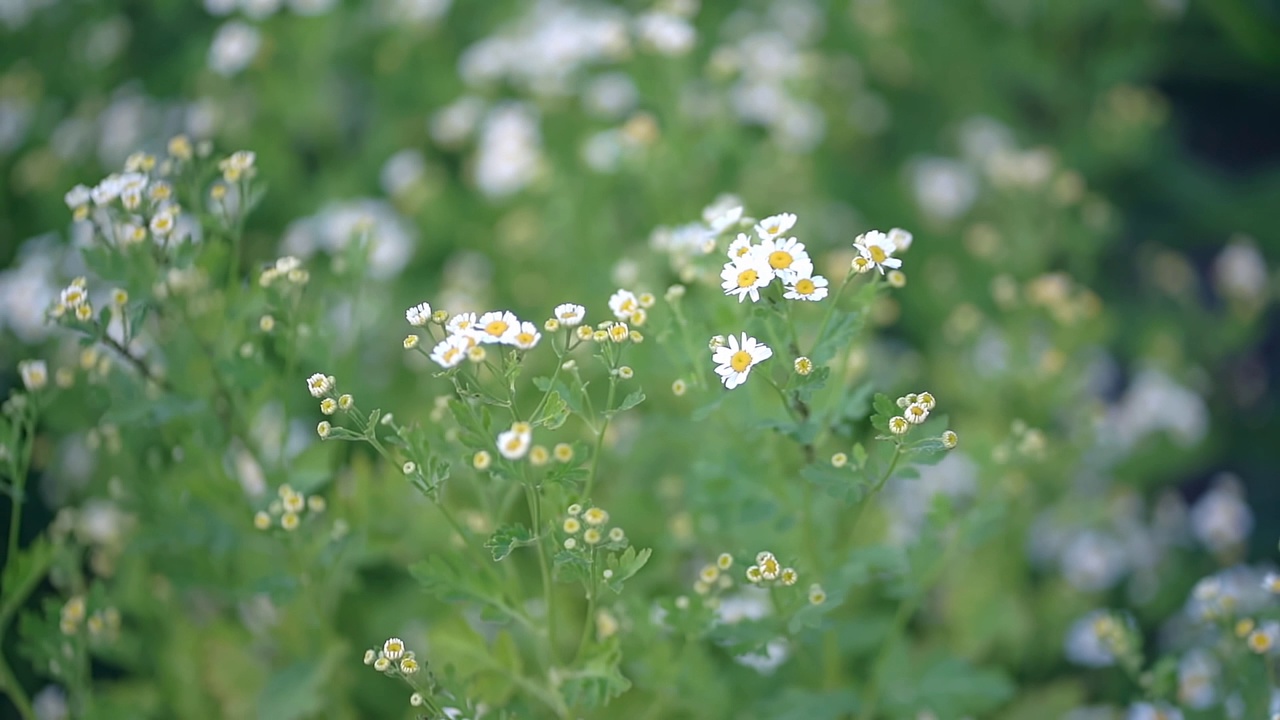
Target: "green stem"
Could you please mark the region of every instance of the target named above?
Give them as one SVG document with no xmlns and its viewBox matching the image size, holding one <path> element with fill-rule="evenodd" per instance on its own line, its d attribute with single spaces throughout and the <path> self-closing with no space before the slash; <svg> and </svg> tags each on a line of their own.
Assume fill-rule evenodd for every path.
<svg viewBox="0 0 1280 720">
<path fill-rule="evenodd" d="M 534 535 L 537 540 L 536 547 L 543 590 L 543 598 L 547 621 L 547 635 L 549 654 L 554 663 L 556 656 L 556 616 L 552 580 L 549 565 L 547 561 L 546 540 L 551 536 L 544 537 L 542 533 L 542 524 L 540 514 L 540 499 L 533 484 L 526 475 L 525 482 L 526 498 L 528 503 Z"/>
<path fill-rule="evenodd" d="M 610 375 L 609 387 L 604 412 L 603 421 L 598 431 L 593 454 L 590 472 L 582 498 L 589 501 L 597 476 L 604 438 L 611 420 L 611 409 L 614 403 L 617 381 L 616 376 Z"/>
<path fill-rule="evenodd" d="M 587 608 L 582 631 L 577 650 L 574 657 L 575 664 L 581 659 L 589 642 L 594 621 L 596 601 L 598 592 L 597 581 L 597 573 L 595 567 L 596 552 L 593 548 L 590 556 L 587 587 Z"/>
</svg>

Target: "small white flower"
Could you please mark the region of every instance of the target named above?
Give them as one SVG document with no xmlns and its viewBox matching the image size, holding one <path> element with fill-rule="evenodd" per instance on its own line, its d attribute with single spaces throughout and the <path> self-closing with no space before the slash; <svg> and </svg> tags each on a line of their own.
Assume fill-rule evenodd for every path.
<svg viewBox="0 0 1280 720">
<path fill-rule="evenodd" d="M 64 195 L 64 200 L 69 209 L 74 211 L 80 208 L 87 206 L 92 199 L 90 189 L 81 184 L 75 186 Z"/>
<path fill-rule="evenodd" d="M 752 252 L 753 246 L 751 237 L 744 233 L 739 233 L 734 241 L 730 243 L 727 253 L 730 260 L 735 260 L 745 256 Z"/>
<path fill-rule="evenodd" d="M 511 429 L 500 433 L 497 439 L 497 447 L 500 453 L 507 459 L 519 459 L 527 453 L 531 445 L 532 431 L 527 423 L 516 423 Z"/>
<path fill-rule="evenodd" d="M 908 405 L 904 410 L 903 416 L 910 424 L 921 424 L 928 418 L 929 412 L 928 408 L 918 402 Z"/>
<path fill-rule="evenodd" d="M 149 226 L 152 233 L 159 236 L 165 236 L 173 230 L 175 223 L 175 218 L 171 211 L 166 209 L 155 214 L 151 219 Z"/>
<path fill-rule="evenodd" d="M 18 364 L 20 375 L 24 385 L 28 391 L 38 391 L 47 385 L 48 377 L 47 364 L 42 360 L 24 360 Z"/>
<path fill-rule="evenodd" d="M 565 303 L 557 306 L 554 310 L 554 317 L 562 325 L 566 327 L 574 327 L 580 324 L 583 320 L 585 316 L 585 308 L 580 305 L 569 303 Z"/>
<path fill-rule="evenodd" d="M 808 301 L 821 301 L 828 295 L 828 282 L 826 278 L 818 275 L 808 277 L 800 277 L 796 278 L 786 286 L 784 298 L 788 299 Z"/>
<path fill-rule="evenodd" d="M 860 235 L 855 239 L 854 246 L 858 251 L 860 255 L 868 260 L 884 275 L 885 268 L 897 269 L 902 266 L 901 260 L 891 256 L 897 249 L 894 243 L 881 231 L 870 231 Z"/>
<path fill-rule="evenodd" d="M 737 205 L 728 208 L 709 207 L 704 210 L 704 219 L 712 232 L 718 234 L 736 223 L 743 217 L 743 206 Z"/>
<path fill-rule="evenodd" d="M 393 637 L 388 639 L 384 644 L 382 653 L 384 657 L 390 660 L 397 660 L 403 656 L 405 651 L 405 647 L 403 641 L 398 638 Z"/>
<path fill-rule="evenodd" d="M 736 336 L 729 335 L 728 346 L 714 350 L 713 359 L 719 366 L 714 370 L 721 378 L 726 388 L 733 389 L 745 382 L 753 366 L 772 356 L 772 350 L 767 346 L 748 336 L 745 332 L 741 334 L 741 343 Z"/>
<path fill-rule="evenodd" d="M 324 397 L 334 388 L 334 378 L 331 376 L 327 376 L 317 373 L 309 377 L 307 381 L 308 390 L 313 397 L 320 398 Z"/>
<path fill-rule="evenodd" d="M 409 308 L 406 312 L 406 319 L 411 326 L 420 327 L 427 325 L 431 318 L 432 310 L 429 303 L 423 302 Z"/>
<path fill-rule="evenodd" d="M 610 309 L 618 320 L 628 320 L 636 310 L 640 308 L 637 297 L 629 291 L 624 289 L 620 289 L 610 297 L 608 305 Z"/>
<path fill-rule="evenodd" d="M 433 349 L 429 358 L 445 369 L 456 367 L 466 358 L 467 352 L 475 343 L 474 339 L 466 335 L 456 334 L 448 337 L 438 343 Z"/>
<path fill-rule="evenodd" d="M 486 344 L 502 343 L 511 344 L 520 326 L 520 321 L 514 314 L 508 311 L 491 311 L 482 315 L 476 323 L 474 335 L 479 342 Z"/>
<path fill-rule="evenodd" d="M 540 340 L 541 336 L 534 324 L 526 321 L 521 323 L 518 331 L 513 334 L 509 343 L 522 350 L 528 350 L 533 348 Z"/>
<path fill-rule="evenodd" d="M 794 237 L 784 239 L 769 239 L 762 242 L 757 252 L 766 260 L 772 270 L 785 282 L 795 279 L 812 275 L 813 265 L 803 243 L 799 243 Z"/>
<path fill-rule="evenodd" d="M 758 223 L 755 227 L 756 232 L 762 240 L 770 240 L 777 237 L 791 229 L 795 224 L 797 220 L 797 215 L 790 213 L 782 213 L 765 218 Z"/>
<path fill-rule="evenodd" d="M 913 236 L 911 232 L 900 228 L 892 228 L 888 234 L 888 238 L 895 246 L 895 252 L 906 252 L 910 247 L 913 241 Z"/>
<path fill-rule="evenodd" d="M 446 325 L 446 330 L 451 334 L 469 334 L 475 330 L 477 323 L 477 318 L 475 313 L 460 313 L 450 318 Z"/>
<path fill-rule="evenodd" d="M 775 274 L 765 259 L 755 252 L 750 252 L 725 264 L 720 276 L 722 280 L 722 288 L 726 295 L 737 295 L 740 303 L 749 296 L 753 302 L 759 302 L 759 290 L 769 284 L 774 278 Z"/>
</svg>

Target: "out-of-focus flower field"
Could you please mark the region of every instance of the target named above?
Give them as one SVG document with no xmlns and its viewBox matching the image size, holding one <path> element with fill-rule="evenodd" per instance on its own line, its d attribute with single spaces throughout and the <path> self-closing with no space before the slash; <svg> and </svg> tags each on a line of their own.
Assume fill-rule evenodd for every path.
<svg viewBox="0 0 1280 720">
<path fill-rule="evenodd" d="M 743 0 L 148 0 L 0 0 L 0 513 L 5 527 L 0 597 L 0 716 L 22 718 L 660 718 L 1202 720 L 1280 718 L 1280 485 L 1276 480 L 1280 168 L 1280 8 L 1263 0 Z"/>
</svg>

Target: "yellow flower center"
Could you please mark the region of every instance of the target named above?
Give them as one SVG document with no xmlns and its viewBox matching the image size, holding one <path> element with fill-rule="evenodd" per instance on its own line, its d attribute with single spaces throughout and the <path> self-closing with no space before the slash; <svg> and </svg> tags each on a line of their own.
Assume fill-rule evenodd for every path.
<svg viewBox="0 0 1280 720">
<path fill-rule="evenodd" d="M 442 357 L 445 362 L 452 362 L 461 352 L 458 348 L 448 348 L 443 353 Z"/>
<path fill-rule="evenodd" d="M 883 264 L 888 257 L 884 250 L 880 247 L 876 245 L 870 245 L 868 248 L 868 253 L 873 261 L 877 264 Z"/>
<path fill-rule="evenodd" d="M 771 267 L 777 270 L 788 268 L 792 264 L 794 259 L 792 255 L 785 251 L 779 250 L 769 254 L 769 263 Z"/>
<path fill-rule="evenodd" d="M 493 336 L 500 337 L 508 330 L 509 324 L 501 320 L 496 320 L 489 323 L 485 326 L 485 332 Z"/>
<path fill-rule="evenodd" d="M 516 343 L 523 345 L 529 345 L 533 343 L 533 337 L 531 334 L 522 332 L 516 336 Z"/>
<path fill-rule="evenodd" d="M 571 310 L 563 312 L 558 317 L 563 320 L 567 320 L 571 319 L 575 317 L 575 312 Z"/>
<path fill-rule="evenodd" d="M 740 273 L 737 280 L 739 288 L 746 288 L 754 286 L 758 279 L 758 272 L 753 269 L 747 269 Z"/>
<path fill-rule="evenodd" d="M 520 448 L 522 444 L 521 440 L 517 437 L 513 437 L 507 441 L 505 445 L 505 449 L 512 452 L 516 451 Z"/>
<path fill-rule="evenodd" d="M 781 232 L 781 228 L 780 224 L 773 224 L 765 228 L 767 234 L 772 235 L 776 235 Z"/>
<path fill-rule="evenodd" d="M 815 290 L 815 285 L 811 279 L 804 278 L 798 281 L 795 286 L 797 292 L 802 295 L 811 295 Z"/>
<path fill-rule="evenodd" d="M 731 367 L 737 372 L 741 373 L 751 366 L 753 358 L 752 355 L 744 350 L 739 350 L 731 356 L 730 363 Z"/>
<path fill-rule="evenodd" d="M 742 257 L 748 254 L 751 249 L 749 245 L 744 245 L 737 250 L 737 257 Z"/>
</svg>

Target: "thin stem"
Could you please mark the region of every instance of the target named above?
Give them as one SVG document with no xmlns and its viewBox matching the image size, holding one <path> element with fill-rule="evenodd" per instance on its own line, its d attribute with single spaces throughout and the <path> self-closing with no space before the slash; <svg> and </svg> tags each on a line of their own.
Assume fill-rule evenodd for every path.
<svg viewBox="0 0 1280 720">
<path fill-rule="evenodd" d="M 582 498 L 586 500 L 590 498 L 597 476 L 604 438 L 611 420 L 611 410 L 614 401 L 617 382 L 616 376 L 610 375 L 609 388 L 605 405 L 603 421 L 598 431 L 593 454 L 590 472 Z"/>
<path fill-rule="evenodd" d="M 537 540 L 536 547 L 543 590 L 543 598 L 547 621 L 547 635 L 549 652 L 553 662 L 556 656 L 556 618 L 552 580 L 545 547 L 545 540 L 542 534 L 542 526 L 540 514 L 540 500 L 533 484 L 526 475 L 525 482 L 526 498 L 528 503 L 534 535 Z"/>
<path fill-rule="evenodd" d="M 166 381 L 156 376 L 142 359 L 132 354 L 117 340 L 109 335 L 104 334 L 101 340 L 105 345 L 114 351 L 133 367 L 147 380 L 164 390 L 168 392 L 172 389 Z"/>
<path fill-rule="evenodd" d="M 593 547 L 590 555 L 589 564 L 587 590 L 587 607 L 582 631 L 577 650 L 574 657 L 575 663 L 582 658 L 588 644 L 594 622 L 595 608 L 598 591 L 597 582 L 597 573 L 595 567 L 596 552 Z"/>
</svg>

